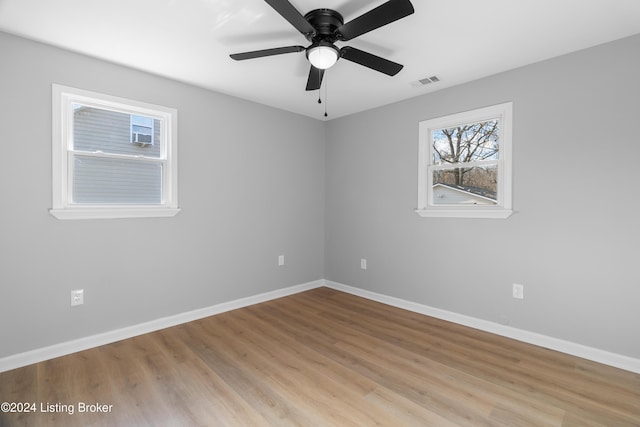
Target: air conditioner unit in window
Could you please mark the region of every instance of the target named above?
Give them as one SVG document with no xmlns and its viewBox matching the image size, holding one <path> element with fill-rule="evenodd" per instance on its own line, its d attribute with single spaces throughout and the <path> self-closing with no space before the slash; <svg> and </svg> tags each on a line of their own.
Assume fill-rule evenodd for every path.
<svg viewBox="0 0 640 427">
<path fill-rule="evenodd" d="M 132 143 L 141 147 L 145 147 L 153 145 L 152 136 L 152 135 L 134 132 L 133 134 L 132 132 Z"/>
</svg>

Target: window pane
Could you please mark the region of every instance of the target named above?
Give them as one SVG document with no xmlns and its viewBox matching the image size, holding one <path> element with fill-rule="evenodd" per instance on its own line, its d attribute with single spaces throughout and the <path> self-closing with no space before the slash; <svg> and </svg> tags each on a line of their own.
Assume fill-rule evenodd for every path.
<svg viewBox="0 0 640 427">
<path fill-rule="evenodd" d="M 157 119 L 82 105 L 75 102 L 72 106 L 74 119 L 73 134 L 73 149 L 77 151 L 101 151 L 105 153 L 131 155 L 135 156 L 140 155 L 157 158 L 161 157 L 160 144 L 153 144 L 154 140 L 159 142 L 161 121 Z M 140 143 L 132 143 L 132 123 L 140 126 L 141 139 Z M 153 138 L 150 134 L 153 129 Z M 132 117 L 137 118 L 132 121 Z"/>
<path fill-rule="evenodd" d="M 497 205 L 497 174 L 498 170 L 496 165 L 487 166 L 464 168 L 455 168 L 433 171 L 433 205 Z"/>
<path fill-rule="evenodd" d="M 499 124 L 498 120 L 490 120 L 488 121 L 478 122 L 455 127 L 435 130 L 432 132 L 433 162 L 435 165 L 441 164 L 464 163 L 482 160 L 497 160 L 499 157 L 499 143 L 498 139 L 499 131 Z"/>
<path fill-rule="evenodd" d="M 153 118 L 142 116 L 134 115 L 130 115 L 131 123 L 131 143 L 145 145 L 154 143 L 153 132 Z"/>
<path fill-rule="evenodd" d="M 162 195 L 162 164 L 153 162 L 126 160 L 76 155 L 74 159 L 73 193 L 73 202 L 80 204 L 138 204 L 142 205 L 151 204 L 160 204 Z"/>
</svg>

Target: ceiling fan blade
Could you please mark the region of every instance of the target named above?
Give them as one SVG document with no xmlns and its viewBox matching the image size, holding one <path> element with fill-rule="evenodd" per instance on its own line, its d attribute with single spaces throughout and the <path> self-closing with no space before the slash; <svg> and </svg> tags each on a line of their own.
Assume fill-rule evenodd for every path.
<svg viewBox="0 0 640 427">
<path fill-rule="evenodd" d="M 301 46 L 286 46 L 288 47 L 283 47 L 260 50 L 233 54 L 230 55 L 231 58 L 235 60 L 243 60 L 275 55 L 298 52 L 307 50 Z"/>
<path fill-rule="evenodd" d="M 308 78 L 306 89 L 308 91 L 316 90 L 320 89 L 325 69 L 318 69 L 312 66 L 311 66 Z"/>
<path fill-rule="evenodd" d="M 405 17 L 414 13 L 414 8 L 409 0 L 390 0 L 385 3 L 358 17 L 336 29 L 336 33 L 341 39 L 346 41 Z"/>
<path fill-rule="evenodd" d="M 294 6 L 287 0 L 264 0 L 269 5 L 301 33 L 306 36 L 313 36 L 317 33 L 314 28 Z"/>
<path fill-rule="evenodd" d="M 344 46 L 340 51 L 341 57 L 345 59 L 359 64 L 369 68 L 391 76 L 395 75 L 404 67 L 402 65 L 366 52 L 349 46 Z"/>
</svg>

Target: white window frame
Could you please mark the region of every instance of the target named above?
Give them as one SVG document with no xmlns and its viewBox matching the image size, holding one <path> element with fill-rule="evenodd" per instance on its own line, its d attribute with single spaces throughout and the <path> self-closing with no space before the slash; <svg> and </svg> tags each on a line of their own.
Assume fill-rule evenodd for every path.
<svg viewBox="0 0 640 427">
<path fill-rule="evenodd" d="M 52 88 L 52 207 L 48 212 L 58 219 L 92 219 L 123 218 L 165 217 L 175 216 L 179 211 L 177 190 L 177 109 L 142 102 L 65 86 L 53 83 Z M 76 204 L 72 202 L 73 154 L 73 103 L 132 114 L 147 116 L 163 121 L 159 142 L 161 148 L 160 159 L 163 163 L 161 203 L 152 205 Z M 100 151 L 92 154 L 100 155 Z"/>
<path fill-rule="evenodd" d="M 415 212 L 422 217 L 483 218 L 507 218 L 513 214 L 512 203 L 512 102 L 500 104 L 436 118 L 423 121 L 419 123 L 419 146 L 418 185 L 418 206 Z M 433 131 L 466 124 L 490 120 L 499 119 L 499 160 L 489 162 L 498 166 L 497 205 L 435 205 L 432 200 L 433 190 L 433 170 L 440 168 L 433 163 Z"/>
</svg>

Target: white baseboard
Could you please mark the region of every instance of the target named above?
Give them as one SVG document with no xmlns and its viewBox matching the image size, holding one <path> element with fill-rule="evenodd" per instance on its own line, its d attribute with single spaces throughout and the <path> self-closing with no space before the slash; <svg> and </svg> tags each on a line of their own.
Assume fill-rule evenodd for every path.
<svg viewBox="0 0 640 427">
<path fill-rule="evenodd" d="M 318 280 L 303 284 L 272 291 L 171 316 L 120 329 L 46 347 L 6 357 L 0 359 L 0 372 L 2 372 L 103 345 L 214 315 L 324 286 L 396 307 L 459 324 L 572 355 L 636 373 L 640 373 L 640 360 L 571 342 L 460 314 L 342 284 L 326 280 Z"/>
<path fill-rule="evenodd" d="M 335 282 L 324 280 L 324 285 L 327 287 L 400 308 L 492 333 L 575 356 L 640 374 L 640 359 L 638 359 L 575 343 L 520 329 L 456 313 L 365 290 Z"/>
<path fill-rule="evenodd" d="M 58 344 L 6 357 L 0 359 L 0 372 L 6 371 L 84 350 L 96 347 L 151 332 L 185 323 L 232 310 L 283 297 L 325 285 L 323 279 L 303 284 L 264 293 L 212 306 L 158 319 L 143 323 Z"/>
</svg>

